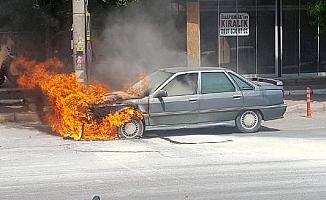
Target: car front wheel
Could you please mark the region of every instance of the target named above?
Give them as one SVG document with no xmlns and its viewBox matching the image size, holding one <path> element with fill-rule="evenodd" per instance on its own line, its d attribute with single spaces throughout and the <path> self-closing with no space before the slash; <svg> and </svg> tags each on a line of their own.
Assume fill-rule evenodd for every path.
<svg viewBox="0 0 326 200">
<path fill-rule="evenodd" d="M 4 83 L 5 79 L 5 76 L 0 74 L 0 86 Z"/>
<path fill-rule="evenodd" d="M 244 133 L 250 133 L 257 132 L 259 129 L 261 125 L 262 119 L 262 117 L 259 111 L 253 110 L 245 110 L 238 115 L 235 122 L 236 122 L 236 125 L 239 130 Z"/>
<path fill-rule="evenodd" d="M 133 117 L 132 117 L 130 121 L 124 124 L 118 128 L 118 133 L 120 138 L 124 138 L 131 139 L 135 138 L 142 137 L 142 136 L 144 132 L 144 125 L 142 121 L 142 120 L 135 116 Z"/>
</svg>

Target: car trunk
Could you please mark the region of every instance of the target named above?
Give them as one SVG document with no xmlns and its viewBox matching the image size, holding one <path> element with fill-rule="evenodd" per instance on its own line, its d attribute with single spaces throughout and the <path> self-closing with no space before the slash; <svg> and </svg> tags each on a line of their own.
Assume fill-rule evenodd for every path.
<svg viewBox="0 0 326 200">
<path fill-rule="evenodd" d="M 269 97 L 268 99 L 270 104 L 273 105 L 279 104 L 283 104 L 284 96 L 283 85 L 275 85 L 271 83 L 263 82 L 255 82 L 259 87 L 262 92 L 263 96 L 267 96 Z"/>
</svg>

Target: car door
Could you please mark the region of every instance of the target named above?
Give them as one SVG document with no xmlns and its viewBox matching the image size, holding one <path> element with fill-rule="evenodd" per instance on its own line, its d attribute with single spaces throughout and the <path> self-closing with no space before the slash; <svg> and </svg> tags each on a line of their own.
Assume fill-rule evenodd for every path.
<svg viewBox="0 0 326 200">
<path fill-rule="evenodd" d="M 167 125 L 176 125 L 196 123 L 197 121 L 197 112 L 199 107 L 198 98 L 198 73 L 185 73 L 183 74 L 179 74 L 175 76 L 160 88 L 161 91 L 166 91 L 167 95 L 159 98 L 155 97 L 150 97 L 149 102 L 149 122 L 150 126 Z"/>
<path fill-rule="evenodd" d="M 199 122 L 209 122 L 213 123 L 216 122 L 220 122 L 234 120 L 243 107 L 243 96 L 241 91 L 237 90 L 236 86 L 233 83 L 229 78 L 222 70 L 218 72 L 202 72 L 200 79 L 201 86 L 200 90 L 199 107 L 198 118 Z"/>
<path fill-rule="evenodd" d="M 254 84 L 251 83 L 242 77 L 238 75 L 233 72 L 229 72 L 228 74 L 238 86 L 241 91 L 242 91 L 243 97 L 243 104 L 244 108 L 248 109 L 253 108 L 257 108 L 257 106 L 262 106 L 267 104 L 268 103 L 268 99 L 265 97 L 264 96 L 261 90 L 256 90 Z"/>
</svg>

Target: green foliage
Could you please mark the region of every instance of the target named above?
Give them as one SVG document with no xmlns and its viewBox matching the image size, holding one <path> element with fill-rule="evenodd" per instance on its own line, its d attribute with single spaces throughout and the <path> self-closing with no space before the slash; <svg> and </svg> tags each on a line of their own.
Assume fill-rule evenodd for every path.
<svg viewBox="0 0 326 200">
<path fill-rule="evenodd" d="M 71 18 L 72 12 L 72 4 L 71 0 L 34 0 L 33 5 L 34 10 L 38 10 L 40 14 L 44 17 L 48 25 L 57 28 L 61 28 L 66 25 L 66 24 L 69 20 Z"/>
<path fill-rule="evenodd" d="M 34 0 L 23 0 L 25 1 L 17 0 L 0 0 L 0 30 L 6 32 L 32 31 L 32 30 L 36 31 L 42 29 L 42 27 L 45 23 L 41 15 L 38 10 L 32 9 L 34 6 Z"/>
<path fill-rule="evenodd" d="M 127 4 L 132 2 L 136 2 L 139 0 L 97 0 L 98 3 L 102 4 L 105 8 L 109 6 L 127 6 Z"/>
<path fill-rule="evenodd" d="M 47 20 L 46 20 L 50 26 L 56 29 L 60 29 L 65 26 L 70 26 L 71 24 L 72 10 L 72 1 L 74 0 L 31 0 L 35 2 L 33 2 L 33 8 L 40 11 Z M 89 4 L 93 6 L 91 7 L 97 9 L 97 5 L 104 8 L 108 8 L 116 6 L 127 6 L 127 4 L 132 2 L 136 2 L 139 0 L 88 0 Z"/>
<path fill-rule="evenodd" d="M 320 29 L 320 34 L 326 34 L 326 0 L 310 0 L 310 2 L 308 2 L 308 15 L 312 17 L 311 25 L 318 26 L 319 23 Z"/>
</svg>

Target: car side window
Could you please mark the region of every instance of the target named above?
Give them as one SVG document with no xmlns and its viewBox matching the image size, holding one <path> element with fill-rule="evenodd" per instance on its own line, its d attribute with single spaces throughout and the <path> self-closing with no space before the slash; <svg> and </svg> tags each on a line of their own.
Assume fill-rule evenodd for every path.
<svg viewBox="0 0 326 200">
<path fill-rule="evenodd" d="M 229 92 L 233 92 L 235 91 L 235 87 L 226 75 L 225 73 L 221 72 L 205 72 L 203 73 L 202 74 L 201 80 L 202 90 L 202 94 L 216 93 Z"/>
<path fill-rule="evenodd" d="M 241 90 L 253 90 L 254 88 L 253 86 L 243 80 L 239 77 L 235 75 L 232 73 L 228 73 L 233 80 L 234 80 Z"/>
<path fill-rule="evenodd" d="M 185 74 L 179 75 L 175 77 L 162 89 L 166 91 L 167 91 L 168 96 L 176 96 L 189 95 L 196 94 L 197 92 L 198 73 L 189 73 Z"/>
</svg>

